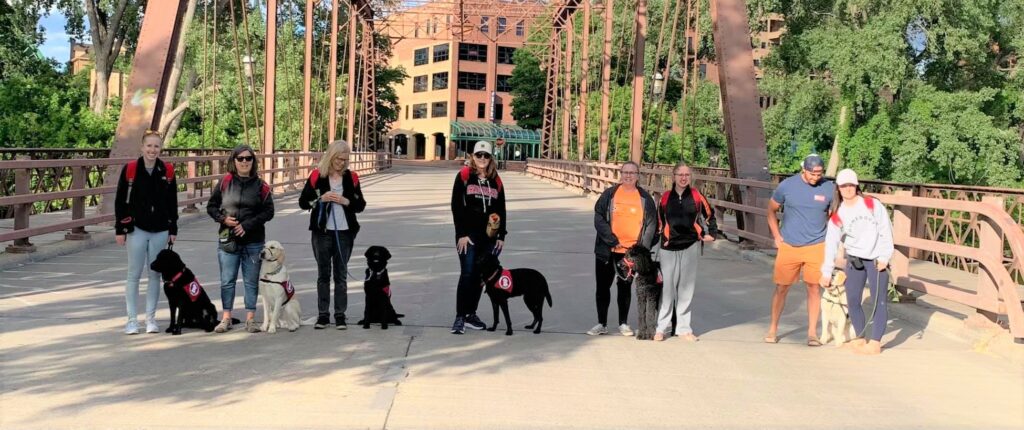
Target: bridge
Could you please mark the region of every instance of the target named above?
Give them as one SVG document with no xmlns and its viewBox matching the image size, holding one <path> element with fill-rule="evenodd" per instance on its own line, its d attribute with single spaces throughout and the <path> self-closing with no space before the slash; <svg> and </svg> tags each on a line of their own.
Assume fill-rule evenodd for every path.
<svg viewBox="0 0 1024 430">
<path fill-rule="evenodd" d="M 362 251 L 369 245 L 386 245 L 394 255 L 390 267 L 396 308 L 407 315 L 402 327 L 318 331 L 306 326 L 294 333 L 249 334 L 239 330 L 217 335 L 190 331 L 183 335 L 122 335 L 125 250 L 111 243 L 108 228 L 87 222 L 91 242 L 85 250 L 49 251 L 82 243 L 56 238 L 69 228 L 33 215 L 34 225 L 57 225 L 56 230 L 35 237 L 38 255 L 66 254 L 12 265 L 15 254 L 0 255 L 0 428 L 136 427 L 313 428 L 899 428 L 1019 428 L 1024 425 L 1024 375 L 1007 328 L 967 329 L 963 323 L 976 309 L 916 292 L 918 303 L 894 303 L 881 356 L 861 357 L 835 347 L 804 347 L 806 312 L 802 293 L 791 294 L 776 346 L 763 343 L 772 289 L 768 257 L 720 239 L 700 260 L 693 324 L 701 342 L 642 342 L 622 336 L 583 336 L 594 321 L 592 200 L 570 186 L 573 170 L 532 160 L 529 174 L 505 171 L 510 232 L 502 261 L 509 267 L 536 267 L 551 282 L 554 307 L 545 310 L 545 333 L 536 335 L 520 329 L 529 315 L 519 299 L 510 304 L 516 335 L 472 331 L 463 336 L 450 335 L 458 268 L 448 203 L 455 166 L 368 161 L 363 181 L 367 202 L 351 265 L 349 319 L 362 314 Z M 294 193 L 281 184 L 267 238 L 283 241 L 305 318 L 315 309 L 315 267 L 306 230 L 308 214 L 298 209 Z M 215 228 L 202 210 L 183 215 L 177 249 L 214 298 L 218 296 Z M 615 179 L 612 166 L 589 166 L 587 188 Z M 161 299 L 157 318 L 166 326 L 168 305 Z M 290 174 L 284 167 L 276 183 L 285 184 Z M 944 283 L 978 282 L 950 277 Z M 485 298 L 480 315 L 490 320 Z M 51 217 L 71 217 L 71 212 L 55 212 Z M 897 207 L 914 201 L 891 201 Z"/>
</svg>

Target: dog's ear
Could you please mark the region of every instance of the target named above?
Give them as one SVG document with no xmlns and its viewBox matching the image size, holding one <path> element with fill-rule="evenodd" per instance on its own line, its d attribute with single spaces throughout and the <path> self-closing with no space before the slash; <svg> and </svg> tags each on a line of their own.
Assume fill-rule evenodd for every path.
<svg viewBox="0 0 1024 430">
<path fill-rule="evenodd" d="M 392 257 L 388 249 L 384 247 L 381 247 L 382 257 L 381 257 L 384 261 L 388 261 Z"/>
</svg>

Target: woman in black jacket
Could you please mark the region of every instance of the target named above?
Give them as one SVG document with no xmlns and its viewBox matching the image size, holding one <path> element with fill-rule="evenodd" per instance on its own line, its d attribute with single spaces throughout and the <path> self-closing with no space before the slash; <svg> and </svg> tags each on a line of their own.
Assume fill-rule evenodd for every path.
<svg viewBox="0 0 1024 430">
<path fill-rule="evenodd" d="M 147 131 L 142 140 L 142 156 L 122 168 L 115 196 L 115 237 L 118 245 L 128 247 L 128 270 L 125 296 L 128 320 L 124 332 L 130 335 L 139 333 L 136 308 L 140 276 L 145 269 L 148 275 L 146 321 L 146 333 L 159 333 L 159 328 L 154 318 L 162 284 L 160 274 L 147 269 L 159 252 L 175 240 L 177 232 L 177 185 L 175 179 L 173 165 L 163 162 L 159 157 L 164 140 L 157 132 Z"/>
<path fill-rule="evenodd" d="M 228 171 L 214 190 L 207 207 L 208 214 L 220 224 L 218 258 L 220 270 L 223 317 L 215 331 L 220 334 L 232 328 L 231 312 L 234 304 L 236 280 L 241 267 L 244 286 L 244 302 L 246 310 L 246 330 L 251 333 L 260 331 L 254 319 L 257 304 L 259 275 L 261 263 L 259 256 L 265 241 L 265 224 L 274 217 L 274 205 L 270 186 L 258 177 L 258 161 L 249 145 L 240 145 L 233 150 L 227 161 Z"/>
<path fill-rule="evenodd" d="M 475 313 L 482 293 L 482 287 L 474 266 L 476 253 L 483 252 L 500 253 L 503 248 L 506 232 L 506 218 L 505 195 L 502 182 L 497 173 L 495 161 L 492 156 L 492 148 L 490 142 L 480 141 L 475 144 L 471 165 L 463 167 L 455 179 L 451 203 L 457 242 L 457 250 L 461 268 L 456 301 L 456 317 L 451 330 L 452 334 L 463 334 L 466 326 L 479 331 L 487 327 Z"/>
<path fill-rule="evenodd" d="M 306 182 L 299 200 L 300 208 L 311 211 L 309 227 L 314 255 L 318 268 L 317 286 L 318 302 L 318 317 L 314 329 L 325 329 L 330 323 L 330 284 L 333 265 L 334 291 L 334 315 L 336 328 L 340 330 L 347 328 L 345 313 L 347 309 L 347 266 L 359 226 L 356 215 L 364 210 L 366 205 L 356 173 L 347 168 L 352 151 L 345 140 L 336 140 L 327 148 L 317 167 Z"/>
</svg>

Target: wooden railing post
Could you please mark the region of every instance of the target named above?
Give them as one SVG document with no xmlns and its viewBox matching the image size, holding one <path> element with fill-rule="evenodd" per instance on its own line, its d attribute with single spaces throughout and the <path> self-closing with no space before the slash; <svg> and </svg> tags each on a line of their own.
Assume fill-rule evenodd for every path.
<svg viewBox="0 0 1024 430">
<path fill-rule="evenodd" d="M 910 237 L 922 238 L 926 238 L 926 234 L 928 225 L 928 209 L 915 207 L 911 211 L 911 216 Z M 922 185 L 912 185 L 912 195 L 916 197 L 926 197 Z M 919 250 L 911 250 L 910 258 L 923 260 L 927 258 L 925 251 Z M 900 194 L 900 190 L 896 192 L 900 195 L 908 195 L 906 194 Z"/>
<path fill-rule="evenodd" d="M 186 179 L 190 180 L 197 177 L 197 168 L 196 161 L 192 160 L 187 162 Z M 192 182 L 186 183 L 186 195 L 188 199 L 194 199 L 196 196 L 196 190 L 197 184 Z M 199 208 L 193 203 L 189 203 L 182 211 L 182 213 L 197 213 Z M 192 157 L 196 156 L 195 152 L 189 151 L 185 156 Z"/>
<path fill-rule="evenodd" d="M 14 230 L 29 229 L 29 219 L 32 209 L 32 203 L 25 203 L 14 206 Z M 24 195 L 31 194 L 30 190 L 31 168 L 15 169 L 15 195 Z M 6 246 L 6 252 L 13 253 L 30 253 L 35 252 L 36 247 L 30 243 L 28 238 L 16 239 L 13 244 Z M 26 155 L 18 155 L 15 160 L 28 160 L 31 158 Z"/>
<path fill-rule="evenodd" d="M 71 190 L 81 190 L 86 188 L 87 184 L 86 171 L 87 167 L 72 167 L 72 179 Z M 72 198 L 72 220 L 79 220 L 85 218 L 86 206 L 86 196 Z M 70 240 L 83 240 L 89 238 L 90 234 L 86 230 L 84 226 L 72 228 L 69 232 L 65 234 L 65 239 Z M 77 155 L 73 159 L 83 159 L 85 156 Z"/>
<path fill-rule="evenodd" d="M 978 273 L 978 288 L 977 293 L 979 302 L 976 314 L 968 316 L 967 323 L 982 326 L 997 324 L 998 320 L 998 314 L 980 308 L 998 309 L 1000 299 L 997 285 L 987 271 L 979 268 Z M 981 253 L 990 257 L 995 261 L 1003 261 L 1003 238 L 1001 232 L 996 229 L 992 221 L 985 217 L 978 216 L 979 249 Z M 998 208 L 1003 208 L 1004 201 L 1003 197 L 989 196 L 983 196 L 981 202 L 990 204 Z"/>
<path fill-rule="evenodd" d="M 910 276 L 909 263 L 915 252 L 911 248 L 904 246 L 897 246 L 890 262 L 891 281 L 893 282 L 902 302 L 911 302 L 915 299 L 910 295 L 910 289 L 899 284 L 899 279 Z M 905 206 L 895 206 L 893 213 L 893 234 L 894 242 L 898 243 L 912 237 L 913 220 L 917 213 L 917 208 Z M 913 196 L 911 191 L 901 190 L 894 193 L 899 196 Z"/>
</svg>

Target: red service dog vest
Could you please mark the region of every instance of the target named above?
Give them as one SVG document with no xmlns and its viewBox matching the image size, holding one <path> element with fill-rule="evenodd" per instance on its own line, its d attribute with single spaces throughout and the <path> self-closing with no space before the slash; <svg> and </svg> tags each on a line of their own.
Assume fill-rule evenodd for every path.
<svg viewBox="0 0 1024 430">
<path fill-rule="evenodd" d="M 500 289 L 510 294 L 512 293 L 513 289 L 513 279 L 509 269 L 504 269 L 499 279 L 495 284 L 496 288 Z"/>
<path fill-rule="evenodd" d="M 197 280 L 194 280 L 188 284 L 184 285 L 184 289 L 186 293 L 192 302 L 196 302 L 201 294 L 203 290 L 202 286 L 198 282 Z M 172 278 L 171 282 L 173 282 L 180 278 L 183 274 L 183 272 L 180 272 Z"/>
<path fill-rule="evenodd" d="M 295 293 L 294 286 L 290 282 L 286 280 L 281 284 L 286 294 L 287 298 L 284 303 L 285 304 L 289 302 L 293 297 Z"/>
</svg>

